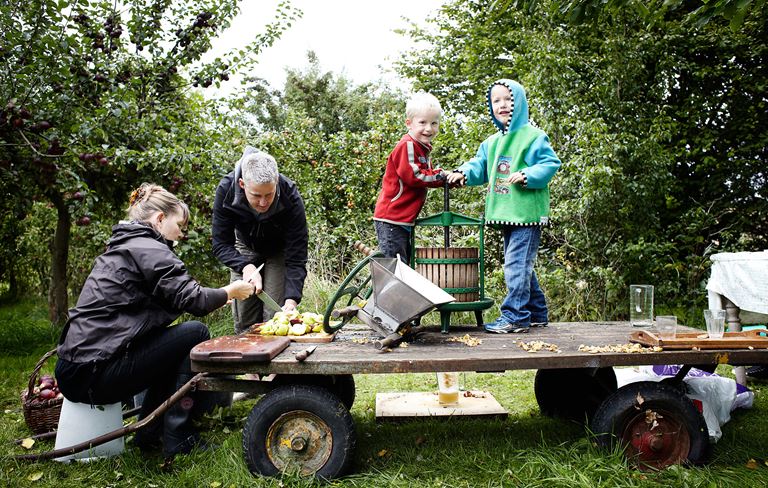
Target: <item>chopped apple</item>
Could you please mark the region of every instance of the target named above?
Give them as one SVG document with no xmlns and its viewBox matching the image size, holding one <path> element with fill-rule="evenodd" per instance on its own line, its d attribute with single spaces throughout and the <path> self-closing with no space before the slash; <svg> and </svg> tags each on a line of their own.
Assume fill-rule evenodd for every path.
<svg viewBox="0 0 768 488">
<path fill-rule="evenodd" d="M 307 325 L 306 325 L 302 323 L 296 323 L 291 326 L 289 334 L 297 336 L 299 336 L 303 335 L 307 333 L 308 329 Z"/>
<path fill-rule="evenodd" d="M 281 324 L 274 330 L 274 334 L 280 336 L 286 336 L 288 333 L 289 329 L 289 325 L 285 324 Z"/>
</svg>

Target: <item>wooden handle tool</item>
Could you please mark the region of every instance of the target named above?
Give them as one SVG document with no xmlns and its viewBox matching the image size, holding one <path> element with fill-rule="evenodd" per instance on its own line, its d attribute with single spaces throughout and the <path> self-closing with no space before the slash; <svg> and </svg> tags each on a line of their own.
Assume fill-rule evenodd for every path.
<svg viewBox="0 0 768 488">
<path fill-rule="evenodd" d="M 295 357 L 296 361 L 301 362 L 307 359 L 307 357 L 313 353 L 317 347 L 316 345 L 313 345 L 297 353 L 296 353 Z"/>
</svg>

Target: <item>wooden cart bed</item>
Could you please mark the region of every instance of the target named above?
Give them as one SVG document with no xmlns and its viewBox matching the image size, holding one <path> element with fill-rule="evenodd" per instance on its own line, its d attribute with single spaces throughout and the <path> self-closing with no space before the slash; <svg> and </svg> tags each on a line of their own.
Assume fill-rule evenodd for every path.
<svg viewBox="0 0 768 488">
<path fill-rule="evenodd" d="M 294 355 L 308 347 L 307 343 L 292 343 L 270 361 L 218 361 L 214 358 L 193 360 L 192 366 L 195 371 L 215 373 L 304 374 L 336 375 L 342 374 L 391 373 L 410 373 L 444 371 L 473 371 L 484 372 L 523 369 L 580 368 L 663 364 L 717 364 L 748 365 L 768 362 L 768 337 L 755 335 L 748 344 L 725 339 L 723 348 L 705 349 L 692 345 L 690 349 L 679 349 L 681 341 L 676 341 L 676 349 L 642 346 L 642 352 L 631 352 L 630 336 L 640 330 L 625 322 L 560 322 L 541 328 L 533 328 L 526 334 L 489 334 L 474 326 L 451 327 L 449 334 L 442 334 L 437 326 L 424 330 L 416 340 L 390 350 L 378 351 L 372 344 L 377 337 L 364 325 L 349 324 L 339 331 L 333 343 L 317 343 L 317 349 L 303 362 L 296 362 Z M 698 337 L 705 331 L 679 325 L 678 333 Z"/>
</svg>

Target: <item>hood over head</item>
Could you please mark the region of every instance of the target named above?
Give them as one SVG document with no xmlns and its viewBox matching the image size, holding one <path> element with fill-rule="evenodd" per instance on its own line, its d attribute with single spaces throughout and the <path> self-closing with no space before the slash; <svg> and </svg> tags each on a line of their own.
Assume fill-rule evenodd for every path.
<svg viewBox="0 0 768 488">
<path fill-rule="evenodd" d="M 145 222 L 135 221 L 121 221 L 112 227 L 112 234 L 107 243 L 107 247 L 119 245 L 128 240 L 139 237 L 144 237 L 156 240 L 165 244 L 172 249 L 174 242 L 166 239 L 156 230 L 149 224 Z"/>
<path fill-rule="evenodd" d="M 517 82 L 509 79 L 499 79 L 491 84 L 487 92 L 487 101 L 492 121 L 499 131 L 505 134 L 516 130 L 529 122 L 529 113 L 527 100 L 524 87 Z M 501 85 L 505 86 L 511 91 L 513 104 L 513 111 L 508 124 L 506 126 L 494 116 L 491 100 L 491 91 L 495 85 Z"/>
</svg>

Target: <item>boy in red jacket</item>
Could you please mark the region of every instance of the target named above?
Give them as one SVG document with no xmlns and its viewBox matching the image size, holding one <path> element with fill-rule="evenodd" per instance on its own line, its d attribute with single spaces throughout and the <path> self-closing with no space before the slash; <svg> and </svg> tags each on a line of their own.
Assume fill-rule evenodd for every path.
<svg viewBox="0 0 768 488">
<path fill-rule="evenodd" d="M 391 153 L 388 158 L 381 190 L 375 207 L 374 222 L 380 250 L 387 257 L 399 256 L 402 261 L 409 264 L 409 238 L 416 219 L 426 200 L 427 187 L 442 187 L 448 174 L 438 167 L 433 167 L 430 159 L 431 141 L 438 132 L 442 111 L 440 103 L 433 95 L 423 92 L 418 92 L 406 103 L 406 126 L 409 132 L 403 136 Z"/>
</svg>

